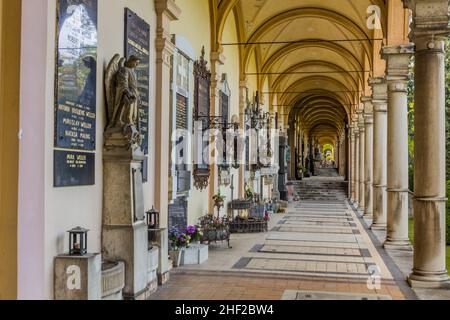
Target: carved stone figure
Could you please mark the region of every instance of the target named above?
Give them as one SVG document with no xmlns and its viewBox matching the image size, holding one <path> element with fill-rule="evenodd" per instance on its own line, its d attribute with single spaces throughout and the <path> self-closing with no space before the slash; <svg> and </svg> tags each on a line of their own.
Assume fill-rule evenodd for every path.
<svg viewBox="0 0 450 320">
<path fill-rule="evenodd" d="M 139 97 L 137 77 L 135 70 L 141 61 L 135 56 L 131 56 L 127 59 L 121 58 L 119 54 L 116 54 L 109 63 L 105 73 L 105 83 L 107 106 L 107 122 L 106 135 L 121 132 L 127 138 L 130 146 L 139 146 L 142 141 L 142 136 L 140 130 L 139 107 L 141 102 Z"/>
</svg>

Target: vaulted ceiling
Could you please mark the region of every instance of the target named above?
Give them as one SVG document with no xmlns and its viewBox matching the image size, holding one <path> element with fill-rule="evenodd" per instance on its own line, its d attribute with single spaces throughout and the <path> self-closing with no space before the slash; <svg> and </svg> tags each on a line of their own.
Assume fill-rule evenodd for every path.
<svg viewBox="0 0 450 320">
<path fill-rule="evenodd" d="M 261 89 L 267 80 L 272 98 L 276 93 L 278 105 L 283 106 L 285 114 L 289 114 L 290 122 L 296 121 L 308 135 L 313 135 L 324 141 L 335 141 L 354 111 L 360 103 L 360 99 L 367 87 L 367 78 L 372 75 L 374 60 L 374 48 L 378 48 L 376 42 L 382 39 L 388 24 L 387 14 L 388 8 L 387 0 L 219 0 L 218 5 L 218 19 L 225 20 L 228 14 L 234 13 L 237 20 L 242 61 L 243 76 L 248 76 L 248 66 L 253 54 L 256 59 L 258 68 L 258 82 Z M 371 28 L 367 21 L 377 7 L 381 28 Z M 224 23 L 219 23 L 217 32 L 220 40 L 221 27 Z"/>
</svg>

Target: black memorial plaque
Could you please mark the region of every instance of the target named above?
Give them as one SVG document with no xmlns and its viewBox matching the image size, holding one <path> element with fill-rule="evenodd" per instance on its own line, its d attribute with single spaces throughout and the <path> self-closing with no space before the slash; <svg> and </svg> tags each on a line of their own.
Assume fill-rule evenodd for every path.
<svg viewBox="0 0 450 320">
<path fill-rule="evenodd" d="M 145 154 L 148 154 L 149 141 L 149 94 L 150 72 L 150 25 L 147 23 L 131 10 L 127 8 L 125 10 L 125 55 L 128 59 L 131 55 L 137 56 L 140 60 L 140 64 L 137 68 L 136 71 L 138 82 L 138 88 L 140 95 L 140 130 L 144 138 L 141 147 Z"/>
<path fill-rule="evenodd" d="M 98 7 L 97 0 L 58 0 L 58 23 L 56 53 L 57 57 L 55 87 L 55 123 L 54 144 L 55 148 L 54 179 L 55 187 L 86 185 L 95 184 L 96 118 L 97 78 L 97 29 Z"/>
<path fill-rule="evenodd" d="M 95 153 L 72 151 L 54 150 L 54 166 L 55 170 L 54 179 L 54 187 L 67 187 L 76 186 L 95 185 Z"/>
<path fill-rule="evenodd" d="M 60 148 L 95 151 L 96 147 L 96 120 L 97 46 L 97 0 L 59 0 L 57 54 L 57 79 L 55 123 L 55 147 Z"/>
</svg>

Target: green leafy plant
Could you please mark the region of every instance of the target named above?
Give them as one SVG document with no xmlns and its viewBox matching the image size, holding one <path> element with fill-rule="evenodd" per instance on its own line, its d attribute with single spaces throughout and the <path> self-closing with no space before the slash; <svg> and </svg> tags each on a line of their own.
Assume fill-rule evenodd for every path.
<svg viewBox="0 0 450 320">
<path fill-rule="evenodd" d="M 447 245 L 450 245 L 450 180 L 448 180 L 447 183 L 447 198 L 448 198 L 446 206 L 446 239 Z"/>
<path fill-rule="evenodd" d="M 216 207 L 222 207 L 224 206 L 225 196 L 220 193 L 220 189 L 218 193 L 219 194 L 214 195 L 213 198 L 212 198 L 214 202 Z"/>
</svg>

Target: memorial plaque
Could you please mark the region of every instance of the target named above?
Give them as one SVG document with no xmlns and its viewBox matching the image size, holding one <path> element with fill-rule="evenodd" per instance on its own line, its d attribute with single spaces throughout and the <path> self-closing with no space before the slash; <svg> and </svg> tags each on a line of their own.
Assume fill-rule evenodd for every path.
<svg viewBox="0 0 450 320">
<path fill-rule="evenodd" d="M 128 59 L 131 55 L 137 56 L 140 60 L 140 64 L 136 70 L 141 103 L 140 104 L 140 127 L 141 133 L 144 137 L 141 147 L 145 154 L 148 154 L 149 140 L 148 131 L 149 133 L 149 94 L 150 72 L 150 25 L 147 23 L 127 7 L 125 10 L 125 55 Z"/>
<path fill-rule="evenodd" d="M 95 185 L 95 153 L 73 151 L 54 150 L 54 166 L 55 170 L 54 179 L 54 187 L 66 187 L 74 186 Z"/>
<path fill-rule="evenodd" d="M 97 0 L 60 0 L 58 14 L 57 63 L 55 126 L 55 147 L 60 148 L 95 151 L 96 145 L 96 122 L 97 46 Z"/>
<path fill-rule="evenodd" d="M 194 63 L 195 92 L 194 97 L 194 112 L 196 121 L 202 121 L 202 130 L 205 131 L 209 129 L 210 115 L 210 94 L 211 74 L 207 67 L 207 63 L 205 59 L 205 52 L 203 47 L 202 51 L 202 55 L 199 60 Z M 202 156 L 201 158 L 202 163 L 197 164 L 197 169 L 209 171 L 209 161 L 204 159 Z M 202 143 L 202 151 L 207 149 L 209 142 L 205 139 Z"/>
<path fill-rule="evenodd" d="M 142 185 L 143 187 L 142 173 L 140 169 L 136 169 L 134 168 L 132 169 L 133 191 L 133 200 L 134 222 L 146 220 L 145 219 L 144 200 L 143 189 Z"/>
<path fill-rule="evenodd" d="M 97 0 L 58 0 L 58 15 L 56 53 L 57 59 L 56 65 L 55 88 L 54 167 L 54 187 L 60 187 L 90 185 L 95 184 L 96 118 L 97 80 L 97 27 L 98 7 Z"/>
</svg>

